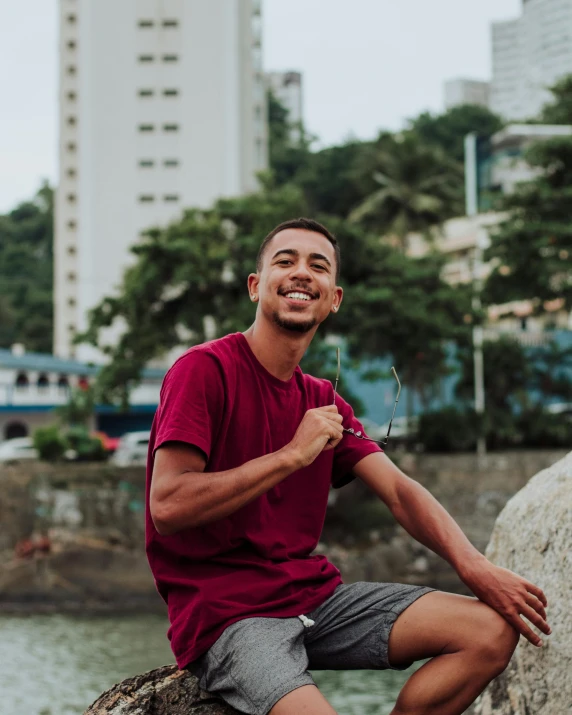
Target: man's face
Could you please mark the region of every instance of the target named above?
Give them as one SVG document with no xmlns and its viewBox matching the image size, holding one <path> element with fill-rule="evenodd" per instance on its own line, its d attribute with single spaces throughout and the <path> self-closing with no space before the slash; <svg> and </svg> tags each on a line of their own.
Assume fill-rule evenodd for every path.
<svg viewBox="0 0 572 715">
<path fill-rule="evenodd" d="M 266 247 L 260 273 L 250 275 L 249 288 L 252 295 L 256 295 L 263 314 L 282 329 L 305 334 L 323 322 L 330 312 L 338 309 L 342 299 L 342 289 L 335 285 L 336 261 L 334 248 L 325 236 L 315 232 L 299 229 L 287 229 L 277 234 Z"/>
</svg>

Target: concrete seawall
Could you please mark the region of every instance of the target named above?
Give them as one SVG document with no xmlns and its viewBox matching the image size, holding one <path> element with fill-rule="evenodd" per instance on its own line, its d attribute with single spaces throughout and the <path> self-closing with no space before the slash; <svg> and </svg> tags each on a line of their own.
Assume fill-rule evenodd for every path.
<svg viewBox="0 0 572 715">
<path fill-rule="evenodd" d="M 162 609 L 144 554 L 144 470 L 140 468 L 119 468 L 98 464 L 72 464 L 54 465 L 32 463 L 0 469 L 0 610 L 125 610 L 133 608 Z M 525 451 L 490 455 L 479 467 L 474 455 L 401 455 L 398 460 L 402 469 L 429 489 L 454 517 L 477 548 L 484 552 L 496 518 L 508 500 L 535 474 L 563 457 L 564 451 Z M 357 549 L 328 544 L 319 545 L 342 571 L 345 580 L 395 580 L 427 584 L 450 590 L 464 590 L 449 566 L 417 544 L 397 526 L 388 537 Z M 336 493 L 339 509 L 360 485 L 353 484 Z"/>
</svg>

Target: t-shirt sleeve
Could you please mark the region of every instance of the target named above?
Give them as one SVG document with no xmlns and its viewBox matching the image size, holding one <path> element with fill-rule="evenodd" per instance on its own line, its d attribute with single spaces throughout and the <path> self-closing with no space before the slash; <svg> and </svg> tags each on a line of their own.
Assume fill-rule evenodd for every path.
<svg viewBox="0 0 572 715">
<path fill-rule="evenodd" d="M 382 448 L 375 442 L 360 439 L 344 432 L 344 436 L 334 451 L 334 461 L 332 473 L 332 486 L 337 489 L 351 482 L 355 477 L 352 472 L 354 466 L 366 456 L 376 452 L 383 452 Z M 364 427 L 355 416 L 352 407 L 338 395 L 336 395 L 336 403 L 339 412 L 343 418 L 343 427 L 347 429 L 353 428 L 355 432 L 365 433 Z"/>
<path fill-rule="evenodd" d="M 212 445 L 216 437 L 218 427 L 221 423 L 224 405 L 224 388 L 222 371 L 218 362 L 211 354 L 199 351 L 187 354 L 177 361 L 165 377 L 161 391 L 160 403 L 156 420 L 156 434 L 153 448 L 153 452 L 166 442 L 177 441 L 191 444 L 197 446 L 209 460 Z"/>
</svg>

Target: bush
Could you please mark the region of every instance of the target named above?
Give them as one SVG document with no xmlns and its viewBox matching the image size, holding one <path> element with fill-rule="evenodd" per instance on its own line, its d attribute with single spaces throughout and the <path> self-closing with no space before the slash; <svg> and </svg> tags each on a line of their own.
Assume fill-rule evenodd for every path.
<svg viewBox="0 0 572 715">
<path fill-rule="evenodd" d="M 67 441 L 62 433 L 61 428 L 57 425 L 51 425 L 36 430 L 33 435 L 33 443 L 38 452 L 40 459 L 46 461 L 57 461 L 62 459 L 67 448 Z"/>
<path fill-rule="evenodd" d="M 100 438 L 91 436 L 85 427 L 76 426 L 68 429 L 66 433 L 67 447 L 74 454 L 73 459 L 77 461 L 102 461 L 106 459 L 107 455 L 102 442 Z"/>
<path fill-rule="evenodd" d="M 538 406 L 522 413 L 518 420 L 518 428 L 522 435 L 523 445 L 529 447 L 558 448 L 566 448 L 572 446 L 572 423 L 562 415 L 548 413 Z"/>
<path fill-rule="evenodd" d="M 474 450 L 476 446 L 476 440 L 479 433 L 478 417 L 474 411 L 462 410 L 452 406 L 420 415 L 417 439 L 427 452 L 450 452 Z"/>
</svg>

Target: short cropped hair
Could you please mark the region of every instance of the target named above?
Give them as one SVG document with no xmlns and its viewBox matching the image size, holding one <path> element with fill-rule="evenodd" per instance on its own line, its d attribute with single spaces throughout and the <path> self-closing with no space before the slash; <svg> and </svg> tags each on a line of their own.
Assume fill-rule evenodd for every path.
<svg viewBox="0 0 572 715">
<path fill-rule="evenodd" d="M 318 222 L 312 219 L 302 217 L 300 218 L 287 220 L 277 226 L 265 237 L 260 246 L 257 258 L 256 265 L 257 272 L 261 272 L 264 254 L 268 245 L 271 241 L 279 232 L 289 229 L 300 229 L 315 232 L 320 234 L 327 238 L 334 248 L 336 264 L 335 276 L 336 284 L 339 280 L 341 265 L 341 254 L 339 245 L 335 236 L 324 226 Z"/>
</svg>

